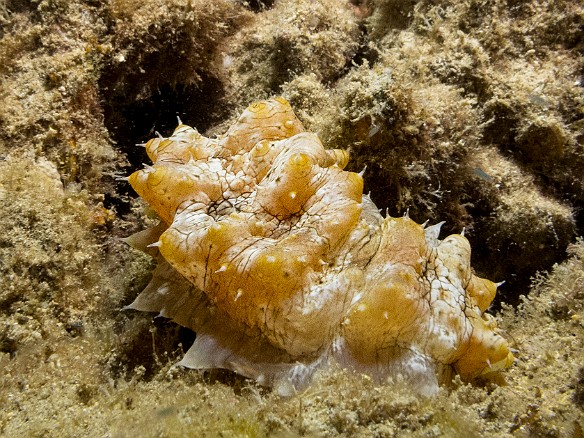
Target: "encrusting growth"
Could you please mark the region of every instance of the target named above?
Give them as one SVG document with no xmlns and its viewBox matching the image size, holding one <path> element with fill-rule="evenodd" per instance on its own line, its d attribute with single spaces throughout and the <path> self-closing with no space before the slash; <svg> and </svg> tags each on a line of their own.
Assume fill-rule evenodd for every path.
<svg viewBox="0 0 584 438">
<path fill-rule="evenodd" d="M 408 218 L 382 217 L 368 196 L 364 195 L 362 175 L 343 170 L 349 160 L 346 151 L 325 149 L 316 135 L 305 131 L 286 100 L 279 98 L 251 104 L 223 137 L 209 139 L 181 123 L 170 138 L 151 139 L 145 147 L 154 164 L 129 176 L 130 184 L 161 218 L 160 225 L 127 238 L 131 245 L 156 255 L 160 262 L 149 285 L 128 308 L 156 312 L 194 330 L 198 336 L 180 364 L 194 368 L 227 368 L 287 394 L 307 385 L 315 369 L 333 361 L 381 381 L 389 377 L 409 380 L 420 393 L 432 394 L 454 369 L 465 380 L 509 366 L 514 361 L 506 340 L 498 334 L 494 319 L 485 313 L 496 292 L 496 284 L 473 274 L 470 267 L 470 245 L 462 234 L 439 240 L 440 224 L 425 228 Z"/>
</svg>

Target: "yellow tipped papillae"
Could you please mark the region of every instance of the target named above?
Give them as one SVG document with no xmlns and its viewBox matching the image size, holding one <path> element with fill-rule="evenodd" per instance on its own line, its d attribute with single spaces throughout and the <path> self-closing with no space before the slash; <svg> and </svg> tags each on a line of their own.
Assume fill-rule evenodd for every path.
<svg viewBox="0 0 584 438">
<path fill-rule="evenodd" d="M 325 149 L 316 135 L 305 131 L 284 98 L 253 103 L 223 137 L 208 139 L 186 125 L 180 125 L 169 139 L 151 139 L 145 147 L 154 164 L 129 176 L 130 183 L 168 226 L 163 232 L 140 234 L 141 238 L 159 242 L 160 264 L 151 283 L 131 307 L 146 310 L 155 310 L 198 332 L 197 339 L 181 363 L 195 368 L 224 367 L 256 379 L 262 383 L 300 388 L 308 382 L 314 370 L 331 360 L 380 380 L 390 377 L 407 379 L 423 393 L 432 393 L 450 369 L 457 371 L 465 380 L 509 366 L 514 359 L 504 338 L 499 335 L 493 319 L 484 313 L 494 298 L 496 285 L 471 273 L 469 242 L 460 234 L 438 239 L 439 227 L 424 228 L 408 218 L 383 218 L 368 197 L 363 197 L 362 175 L 343 170 L 349 159 L 347 151 Z"/>
</svg>

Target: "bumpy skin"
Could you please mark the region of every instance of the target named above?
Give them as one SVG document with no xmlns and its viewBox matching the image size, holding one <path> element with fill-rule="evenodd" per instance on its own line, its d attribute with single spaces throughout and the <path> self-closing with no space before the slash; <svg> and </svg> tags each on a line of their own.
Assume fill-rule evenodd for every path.
<svg viewBox="0 0 584 438">
<path fill-rule="evenodd" d="M 438 240 L 440 224 L 426 228 L 407 218 L 383 218 L 363 190 L 362 175 L 342 170 L 349 160 L 346 151 L 325 149 L 316 135 L 305 131 L 284 98 L 253 103 L 222 138 L 207 139 L 188 126 L 180 124 L 169 139 L 151 139 L 145 147 L 154 164 L 131 175 L 128 181 L 161 218 L 161 225 L 128 238 L 130 244 L 159 256 L 159 265 L 150 286 L 128 308 L 157 312 L 197 331 L 197 339 L 181 363 L 192 368 L 224 367 L 276 387 L 284 394 L 307 384 L 315 368 L 333 360 L 346 367 L 372 375 L 375 379 L 402 378 L 411 381 L 421 393 L 432 394 L 453 368 L 465 380 L 509 366 L 513 360 L 506 341 L 497 332 L 495 321 L 485 311 L 495 296 L 496 285 L 471 273 L 469 243 L 461 234 Z"/>
</svg>

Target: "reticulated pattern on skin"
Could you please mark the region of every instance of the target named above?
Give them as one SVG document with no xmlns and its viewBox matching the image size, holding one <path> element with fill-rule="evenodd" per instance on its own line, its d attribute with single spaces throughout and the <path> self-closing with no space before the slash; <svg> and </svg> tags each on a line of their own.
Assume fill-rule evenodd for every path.
<svg viewBox="0 0 584 438">
<path fill-rule="evenodd" d="M 194 368 L 227 368 L 286 393 L 306 386 L 315 370 L 332 362 L 382 380 L 402 377 L 423 393 L 430 394 L 455 371 L 465 380 L 509 366 L 514 359 L 493 318 L 484 313 L 496 294 L 496 284 L 473 274 L 470 265 L 470 245 L 462 234 L 439 239 L 440 224 L 426 228 L 407 218 L 383 217 L 363 190 L 362 175 L 344 170 L 349 158 L 345 151 L 326 149 L 315 134 L 306 132 L 287 101 L 277 98 L 251 104 L 224 136 L 210 140 L 182 123 L 170 137 L 150 140 L 145 146 L 153 164 L 129 176 L 130 184 L 162 220 L 159 226 L 130 237 L 129 243 L 153 254 L 160 261 L 152 281 L 128 308 L 156 312 L 194 330 L 198 336 L 180 364 Z"/>
</svg>

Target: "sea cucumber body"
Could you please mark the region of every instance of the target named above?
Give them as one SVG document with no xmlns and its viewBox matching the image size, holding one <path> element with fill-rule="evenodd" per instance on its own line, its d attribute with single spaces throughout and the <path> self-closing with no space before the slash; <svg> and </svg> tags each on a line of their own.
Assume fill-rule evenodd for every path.
<svg viewBox="0 0 584 438">
<path fill-rule="evenodd" d="M 145 147 L 154 164 L 129 176 L 130 184 L 161 218 L 161 226 L 129 239 L 136 246 L 156 245 L 160 263 L 151 283 L 129 308 L 158 312 L 197 332 L 197 339 L 181 363 L 194 368 L 225 367 L 287 392 L 307 385 L 314 370 L 332 361 L 382 380 L 400 376 L 412 382 L 422 393 L 433 393 L 453 368 L 466 380 L 507 366 L 514 360 L 506 341 L 498 333 L 494 320 L 484 313 L 496 293 L 496 284 L 473 275 L 470 266 L 470 244 L 461 234 L 438 240 L 439 226 L 424 228 L 408 218 L 383 218 L 363 190 L 363 180 L 359 174 L 343 170 L 349 159 L 345 151 L 325 149 L 316 135 L 305 131 L 286 100 L 279 98 L 252 104 L 222 138 L 209 139 L 182 124 L 169 139 L 152 139 Z"/>
</svg>

